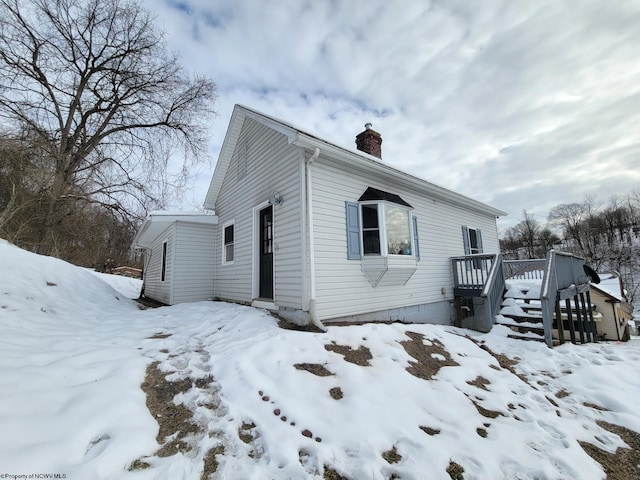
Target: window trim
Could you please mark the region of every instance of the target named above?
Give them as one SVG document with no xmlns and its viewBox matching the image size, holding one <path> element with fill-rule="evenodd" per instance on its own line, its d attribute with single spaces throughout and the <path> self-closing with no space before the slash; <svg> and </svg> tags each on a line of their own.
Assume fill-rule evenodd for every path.
<svg viewBox="0 0 640 480">
<path fill-rule="evenodd" d="M 235 258 L 235 219 L 227 222 L 222 225 L 222 238 L 221 243 L 222 245 L 221 262 L 222 265 L 230 265 L 234 264 Z M 233 238 L 231 242 L 227 242 L 225 237 L 228 226 L 233 228 L 232 232 Z M 230 246 L 233 248 L 231 260 L 227 260 L 227 247 Z"/>
</svg>

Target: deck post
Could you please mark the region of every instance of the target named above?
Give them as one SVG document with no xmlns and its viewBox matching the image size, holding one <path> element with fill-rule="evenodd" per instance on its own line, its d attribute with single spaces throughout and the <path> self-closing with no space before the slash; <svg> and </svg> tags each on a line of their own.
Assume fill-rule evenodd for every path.
<svg viewBox="0 0 640 480">
<path fill-rule="evenodd" d="M 590 290 L 586 290 L 586 299 L 588 307 L 588 313 L 592 331 L 593 335 L 593 342 L 597 342 L 597 327 L 593 317 L 592 305 L 591 300 L 590 294 Z"/>
<path fill-rule="evenodd" d="M 567 311 L 569 327 L 570 335 L 572 344 L 576 344 L 575 327 L 571 305 L 570 299 L 568 297 L 565 301 L 565 307 Z"/>
<path fill-rule="evenodd" d="M 580 299 L 582 318 L 584 323 L 586 335 L 587 343 L 593 342 L 593 339 L 591 330 L 591 326 L 589 320 L 587 308 L 584 296 L 584 293 L 580 293 Z"/>
<path fill-rule="evenodd" d="M 565 343 L 564 334 L 564 329 L 561 309 L 560 304 L 560 299 L 556 298 L 555 308 L 556 320 L 558 329 L 558 333 L 559 343 L 561 344 Z"/>
<path fill-rule="evenodd" d="M 584 334 L 585 334 L 582 314 L 580 305 L 578 295 L 574 295 L 574 305 L 576 310 L 576 314 L 577 318 L 576 318 L 579 330 L 580 339 L 580 343 L 585 343 L 585 338 Z"/>
</svg>

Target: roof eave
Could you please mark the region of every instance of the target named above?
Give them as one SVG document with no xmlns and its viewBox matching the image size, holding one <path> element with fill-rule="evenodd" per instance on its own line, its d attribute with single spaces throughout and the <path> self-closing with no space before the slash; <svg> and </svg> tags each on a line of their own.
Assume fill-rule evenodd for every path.
<svg viewBox="0 0 640 480">
<path fill-rule="evenodd" d="M 399 180 L 438 198 L 497 217 L 507 216 L 506 212 L 430 182 L 397 169 L 383 162 L 377 158 L 363 152 L 355 152 L 332 144 L 315 137 L 298 132 L 297 137 L 292 143 L 299 146 L 312 149 L 317 147 L 339 160 L 381 173 L 392 176 Z"/>
<path fill-rule="evenodd" d="M 218 217 L 214 215 L 199 214 L 191 213 L 175 213 L 155 212 L 147 215 L 141 227 L 133 240 L 130 248 L 133 250 L 149 248 L 155 239 L 173 223 L 187 223 L 205 225 L 218 225 Z"/>
</svg>

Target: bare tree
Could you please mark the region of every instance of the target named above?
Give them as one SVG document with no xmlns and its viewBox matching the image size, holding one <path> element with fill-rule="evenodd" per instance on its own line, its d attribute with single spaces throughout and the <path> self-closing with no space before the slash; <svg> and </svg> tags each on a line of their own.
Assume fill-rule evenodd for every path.
<svg viewBox="0 0 640 480">
<path fill-rule="evenodd" d="M 541 229 L 540 225 L 533 215 L 528 214 L 526 210 L 523 210 L 523 220 L 517 224 L 514 228 L 522 243 L 526 246 L 527 252 L 527 257 L 530 259 L 536 258 L 536 250 L 537 238 Z"/>
<path fill-rule="evenodd" d="M 79 203 L 99 204 L 124 217 L 158 200 L 158 193 L 166 188 L 167 166 L 176 146 L 182 147 L 184 166 L 177 172 L 184 174 L 188 171 L 188 161 L 198 161 L 206 140 L 206 120 L 213 112 L 216 88 L 210 78 L 190 76 L 184 71 L 175 55 L 168 53 L 162 36 L 149 14 L 136 2 L 124 0 L 0 0 L 0 118 L 17 130 L 28 131 L 37 138 L 51 173 L 36 249 L 41 253 L 48 253 L 51 241 L 50 228 L 61 223 Z"/>
<path fill-rule="evenodd" d="M 585 255 L 587 251 L 587 238 L 588 232 L 585 222 L 588 216 L 588 207 L 583 203 L 573 203 L 569 204 L 560 204 L 550 210 L 548 217 L 548 222 L 551 226 L 556 227 L 561 229 L 566 243 L 576 246 L 570 249 L 581 255 Z"/>
</svg>

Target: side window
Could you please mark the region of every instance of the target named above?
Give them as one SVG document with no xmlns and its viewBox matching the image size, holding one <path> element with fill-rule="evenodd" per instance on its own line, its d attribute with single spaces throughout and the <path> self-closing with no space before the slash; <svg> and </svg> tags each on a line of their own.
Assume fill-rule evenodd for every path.
<svg viewBox="0 0 640 480">
<path fill-rule="evenodd" d="M 380 240 L 380 229 L 378 211 L 378 205 L 373 204 L 371 205 L 362 205 L 362 234 L 364 255 L 381 255 Z"/>
<path fill-rule="evenodd" d="M 472 228 L 465 226 L 462 227 L 463 233 L 463 239 L 464 251 L 465 255 L 483 253 L 481 230 Z"/>
<path fill-rule="evenodd" d="M 223 264 L 232 263 L 234 260 L 234 223 L 230 223 L 223 226 L 223 243 L 222 262 Z"/>
<path fill-rule="evenodd" d="M 165 282 L 166 278 L 166 274 L 167 252 L 167 248 L 168 242 L 166 239 L 162 244 L 162 248 L 161 269 L 161 282 Z"/>
<path fill-rule="evenodd" d="M 412 237 L 411 230 L 412 228 L 410 211 L 406 208 L 388 204 L 384 204 L 385 218 L 385 223 L 387 246 L 387 253 L 393 255 L 412 255 Z"/>
</svg>

